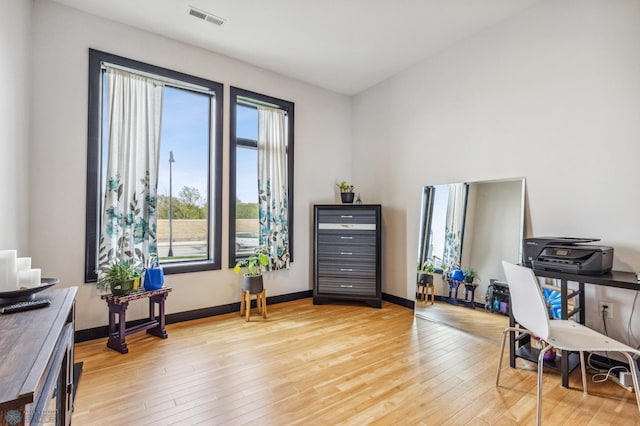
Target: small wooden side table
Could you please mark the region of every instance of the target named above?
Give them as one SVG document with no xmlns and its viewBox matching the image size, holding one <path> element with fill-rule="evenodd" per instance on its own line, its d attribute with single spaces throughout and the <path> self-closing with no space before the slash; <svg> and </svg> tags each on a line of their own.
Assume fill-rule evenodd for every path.
<svg viewBox="0 0 640 426">
<path fill-rule="evenodd" d="M 161 289 L 149 291 L 142 289 L 124 296 L 102 295 L 101 298 L 107 302 L 109 310 L 109 335 L 107 346 L 123 354 L 128 353 L 128 349 L 125 339 L 127 335 L 140 331 L 145 330 L 150 334 L 164 339 L 168 337 L 165 327 L 165 308 L 164 303 L 171 288 L 161 288 Z M 149 318 L 147 322 L 130 327 L 126 327 L 126 310 L 130 301 L 136 300 L 149 298 Z M 158 320 L 155 316 L 155 303 L 159 308 Z M 118 315 L 117 326 L 115 316 Z"/>
</svg>

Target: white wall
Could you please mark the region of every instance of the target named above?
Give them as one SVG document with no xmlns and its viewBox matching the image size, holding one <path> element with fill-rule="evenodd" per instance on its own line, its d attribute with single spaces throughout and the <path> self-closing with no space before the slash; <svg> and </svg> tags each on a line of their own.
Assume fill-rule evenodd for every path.
<svg viewBox="0 0 640 426">
<path fill-rule="evenodd" d="M 539 2 L 524 12 L 455 45 L 354 97 L 354 131 L 353 176 L 365 199 L 382 203 L 384 223 L 384 292 L 410 299 L 414 290 L 415 264 L 419 220 L 421 187 L 426 184 L 481 180 L 518 176 L 527 178 L 527 201 L 533 234 L 602 238 L 602 243 L 615 247 L 614 269 L 640 271 L 640 198 L 637 191 L 640 174 L 640 2 L 636 0 L 556 0 Z M 589 288 L 587 318 L 593 327 L 602 329 L 597 313 L 597 300 L 603 298 L 615 302 L 615 317 L 607 328 L 626 341 L 626 323 L 630 314 L 634 291 Z M 640 338 L 640 316 L 635 315 L 632 327 Z"/>
<path fill-rule="evenodd" d="M 2 84 L 2 92 L 0 96 L 0 249 L 18 249 L 18 255 L 29 256 L 28 247 L 29 206 L 28 201 L 28 160 L 30 82 L 30 43 L 32 2 L 28 0 L 3 0 L 0 16 L 0 80 Z"/>
<path fill-rule="evenodd" d="M 93 48 L 220 82 L 225 84 L 224 147 L 223 265 L 228 265 L 228 165 L 228 102 L 230 85 L 293 101 L 296 107 L 295 140 L 294 246 L 295 260 L 290 270 L 271 273 L 265 277 L 268 296 L 311 290 L 310 269 L 311 205 L 316 202 L 334 202 L 336 198 L 335 182 L 339 179 L 350 179 L 350 153 L 351 137 L 351 111 L 349 98 L 194 47 L 77 11 L 46 0 L 40 0 L 35 3 L 33 36 L 34 88 L 31 187 L 32 218 L 30 243 L 35 264 L 42 267 L 43 275 L 60 278 L 63 286 L 80 286 L 77 302 L 77 328 L 84 329 L 107 324 L 107 309 L 93 285 L 83 283 L 85 234 L 84 230 L 86 185 L 87 103 L 88 48 Z M 167 313 L 178 312 L 238 302 L 241 277 L 226 268 L 222 270 L 167 276 L 165 284 L 174 288 L 167 301 Z M 145 316 L 144 304 L 131 304 L 132 318 Z"/>
</svg>

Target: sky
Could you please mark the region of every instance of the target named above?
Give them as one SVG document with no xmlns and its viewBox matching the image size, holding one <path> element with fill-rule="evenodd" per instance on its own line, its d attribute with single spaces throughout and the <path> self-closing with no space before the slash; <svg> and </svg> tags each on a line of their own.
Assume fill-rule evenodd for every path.
<svg viewBox="0 0 640 426">
<path fill-rule="evenodd" d="M 184 186 L 197 188 L 204 202 L 208 194 L 208 161 L 209 101 L 206 95 L 166 86 L 164 90 L 159 165 L 158 194 L 169 195 L 170 168 L 169 164 L 170 152 L 173 151 L 174 162 L 172 166 L 172 194 L 175 198 Z M 257 202 L 257 151 L 239 148 L 237 156 L 237 197 L 244 202 Z M 240 106 L 237 110 L 237 136 L 257 140 L 257 110 Z M 103 157 L 105 161 L 103 168 L 103 183 L 106 174 L 107 120 L 104 120 L 104 133 Z M 104 107 L 106 112 L 106 96 L 104 96 Z"/>
<path fill-rule="evenodd" d="M 164 92 L 158 189 L 158 193 L 168 195 L 169 191 L 169 152 L 173 151 L 174 157 L 172 183 L 173 193 L 177 194 L 183 186 L 197 187 L 203 197 L 207 195 L 207 163 L 205 153 L 207 149 L 208 121 L 208 98 L 204 95 L 167 87 Z M 257 154 L 255 150 L 239 149 L 237 156 L 237 197 L 244 202 L 257 202 Z M 257 140 L 257 111 L 251 108 L 237 107 L 237 136 Z"/>
<path fill-rule="evenodd" d="M 431 237 L 429 241 L 430 245 L 429 254 L 437 256 L 441 259 L 443 259 L 444 246 L 445 242 L 445 236 L 447 209 L 449 194 L 449 185 L 435 185 L 433 195 L 433 207 L 431 227 Z"/>
<path fill-rule="evenodd" d="M 175 197 L 184 186 L 196 187 L 204 199 L 207 195 L 208 181 L 208 140 L 209 98 L 205 95 L 165 86 L 163 100 L 158 185 L 158 194 L 169 195 L 169 158 L 171 150 L 175 161 L 172 165 L 172 192 Z"/>
</svg>

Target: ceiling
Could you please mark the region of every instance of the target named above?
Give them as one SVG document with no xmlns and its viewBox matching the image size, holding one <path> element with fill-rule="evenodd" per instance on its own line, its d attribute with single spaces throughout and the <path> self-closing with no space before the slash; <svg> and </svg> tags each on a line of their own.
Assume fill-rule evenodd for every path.
<svg viewBox="0 0 640 426">
<path fill-rule="evenodd" d="M 133 26 L 240 60 L 244 62 L 347 95 L 353 95 L 378 83 L 445 48 L 525 9 L 540 0 L 221 0 L 54 0 L 60 3 L 96 15 Z M 218 26 L 189 15 L 189 6 L 225 19 L 224 25 Z"/>
</svg>

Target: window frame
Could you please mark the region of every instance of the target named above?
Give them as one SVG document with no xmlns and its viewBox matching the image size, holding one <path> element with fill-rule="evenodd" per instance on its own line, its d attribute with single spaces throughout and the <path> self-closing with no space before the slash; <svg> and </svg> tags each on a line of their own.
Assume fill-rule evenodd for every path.
<svg viewBox="0 0 640 426">
<path fill-rule="evenodd" d="M 294 213 L 294 138 L 294 104 L 295 103 L 232 86 L 230 86 L 230 102 L 229 115 L 230 119 L 229 140 L 229 239 L 229 267 L 233 268 L 237 261 L 246 257 L 236 257 L 235 243 L 236 229 L 236 184 L 237 162 L 236 149 L 240 146 L 257 148 L 257 141 L 237 137 L 236 133 L 237 127 L 237 119 L 236 108 L 239 97 L 250 98 L 263 103 L 273 105 L 285 111 L 288 115 L 287 167 L 288 193 L 288 209 L 290 262 L 294 262 Z"/>
<path fill-rule="evenodd" d="M 224 85 L 220 83 L 94 49 L 89 49 L 88 116 L 86 202 L 85 241 L 85 283 L 95 282 L 97 278 L 97 259 L 99 231 L 103 191 L 101 187 L 102 147 L 102 104 L 103 100 L 102 73 L 102 63 L 104 62 L 159 76 L 165 79 L 177 81 L 206 88 L 215 95 L 210 105 L 216 106 L 211 118 L 216 124 L 209 122 L 209 178 L 207 199 L 209 219 L 208 223 L 209 259 L 162 264 L 164 274 L 172 274 L 221 269 L 222 227 L 222 197 L 223 107 Z"/>
</svg>

